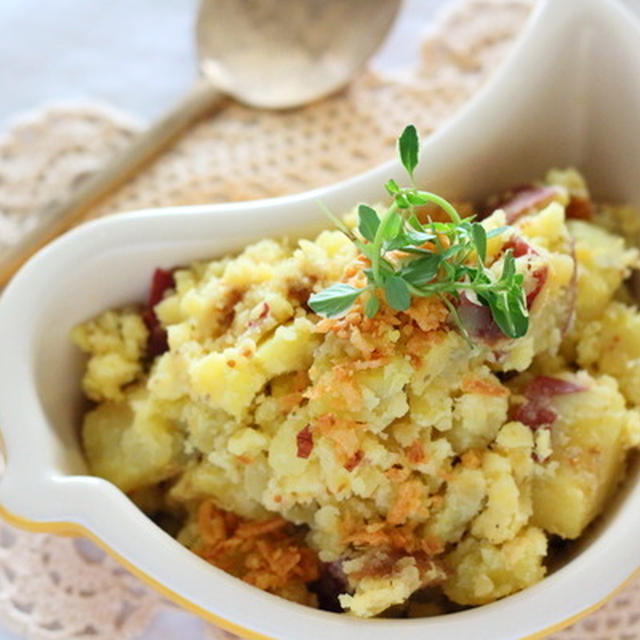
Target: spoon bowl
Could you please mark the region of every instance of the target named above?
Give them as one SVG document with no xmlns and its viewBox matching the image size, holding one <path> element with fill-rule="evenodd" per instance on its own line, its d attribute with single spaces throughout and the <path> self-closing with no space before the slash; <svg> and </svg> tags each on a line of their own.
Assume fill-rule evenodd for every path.
<svg viewBox="0 0 640 640">
<path fill-rule="evenodd" d="M 201 72 L 214 86 L 238 100 L 254 107 L 276 109 L 296 107 L 325 96 L 344 86 L 380 45 L 394 20 L 401 0 L 376 0 L 374 9 L 370 0 L 262 0 L 258 2 L 247 0 L 201 0 L 196 31 Z"/>
</svg>

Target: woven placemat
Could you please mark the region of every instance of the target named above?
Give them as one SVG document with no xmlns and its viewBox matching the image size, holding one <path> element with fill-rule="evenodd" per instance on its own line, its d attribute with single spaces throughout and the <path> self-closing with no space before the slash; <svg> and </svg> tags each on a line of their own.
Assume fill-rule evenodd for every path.
<svg viewBox="0 0 640 640">
<path fill-rule="evenodd" d="M 408 121 L 415 123 L 423 136 L 438 127 L 472 95 L 504 57 L 525 22 L 533 4 L 528 0 L 465 0 L 447 15 L 423 44 L 420 62 L 412 75 L 398 82 L 367 71 L 339 95 L 305 108 L 284 113 L 257 112 L 228 101 L 216 117 L 201 123 L 147 170 L 90 214 L 95 217 L 136 208 L 252 199 L 298 192 L 344 179 L 387 160 L 394 156 L 396 137 Z M 0 624 L 34 640 L 121 640 L 145 637 L 162 638 L 153 621 L 171 604 L 145 586 L 86 540 L 22 532 L 0 521 Z M 21 118 L 0 138 L 0 250 L 42 221 L 45 208 L 59 200 L 121 147 L 140 127 L 131 119 L 99 104 L 55 104 Z M 568 629 L 548 637 L 557 640 L 629 640 L 640 637 L 640 581 L 632 582 L 605 606 Z M 232 637 L 212 626 L 202 633 L 217 638 Z"/>
</svg>

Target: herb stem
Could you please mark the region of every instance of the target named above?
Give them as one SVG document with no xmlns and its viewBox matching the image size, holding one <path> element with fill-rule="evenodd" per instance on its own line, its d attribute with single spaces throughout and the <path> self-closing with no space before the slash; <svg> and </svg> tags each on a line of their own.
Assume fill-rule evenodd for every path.
<svg viewBox="0 0 640 640">
<path fill-rule="evenodd" d="M 340 231 L 351 240 L 354 241 L 355 240 L 355 236 L 351 230 L 335 215 L 333 213 L 323 201 L 318 200 L 316 203 L 323 212 Z"/>
<path fill-rule="evenodd" d="M 415 286 L 408 282 L 407 281 L 407 286 L 411 294 L 418 296 L 424 296 L 423 290 L 422 289 Z"/>
<path fill-rule="evenodd" d="M 460 332 L 470 348 L 473 349 L 474 345 L 461 319 L 457 309 L 450 301 L 446 295 L 442 294 L 438 294 L 438 296 L 443 302 L 448 309 L 454 321 Z"/>
<path fill-rule="evenodd" d="M 433 193 L 419 190 L 418 194 L 428 201 L 438 206 L 445 211 L 455 224 L 460 224 L 461 220 L 460 216 L 454 206 L 444 198 Z"/>
<path fill-rule="evenodd" d="M 378 227 L 375 235 L 373 244 L 375 249 L 372 262 L 372 269 L 375 283 L 377 284 L 381 282 L 380 273 L 380 264 L 381 250 L 385 235 L 385 232 L 391 218 L 396 214 L 398 207 L 396 202 L 394 201 L 387 210 Z"/>
</svg>

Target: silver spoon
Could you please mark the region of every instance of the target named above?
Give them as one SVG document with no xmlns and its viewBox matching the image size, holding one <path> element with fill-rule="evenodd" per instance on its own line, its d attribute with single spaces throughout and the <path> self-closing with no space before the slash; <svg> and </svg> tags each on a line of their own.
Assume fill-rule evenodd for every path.
<svg viewBox="0 0 640 640">
<path fill-rule="evenodd" d="M 254 107 L 273 109 L 293 108 L 325 96 L 344 86 L 381 43 L 396 15 L 402 0 L 263 0 L 201 0 L 196 31 L 201 75 L 186 96 L 102 169 L 82 183 L 68 200 L 46 212 L 43 223 L 29 233 L 17 244 L 0 254 L 0 285 L 4 285 L 20 266 L 38 249 L 74 224 L 97 203 L 134 176 L 195 121 L 212 112 L 226 95 Z"/>
</svg>

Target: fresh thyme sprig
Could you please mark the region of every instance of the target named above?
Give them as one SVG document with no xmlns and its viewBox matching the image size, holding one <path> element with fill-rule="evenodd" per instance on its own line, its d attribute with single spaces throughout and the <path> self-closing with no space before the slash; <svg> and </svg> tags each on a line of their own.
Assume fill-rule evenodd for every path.
<svg viewBox="0 0 640 640">
<path fill-rule="evenodd" d="M 523 275 L 516 272 L 515 259 L 510 249 L 505 252 L 501 274 L 496 277 L 485 265 L 488 239 L 505 231 L 505 227 L 488 232 L 472 217 L 462 218 L 451 203 L 436 194 L 418 189 L 415 184 L 414 173 L 419 158 L 419 140 L 415 126 L 408 125 L 398 140 L 400 158 L 411 179 L 412 187 L 401 187 L 392 179 L 384 186 L 393 200 L 381 217 L 371 206 L 360 204 L 358 210 L 358 236 L 330 214 L 339 229 L 348 236 L 370 263 L 370 267 L 364 269 L 368 285 L 360 288 L 344 283 L 338 283 L 310 297 L 309 305 L 314 312 L 327 317 L 338 317 L 345 314 L 359 296 L 366 295 L 365 312 L 370 319 L 376 315 L 380 307 L 382 293 L 388 305 L 399 312 L 409 309 L 413 297 L 438 296 L 448 308 L 452 318 L 465 338 L 470 342 L 470 338 L 457 309 L 462 294 L 489 308 L 494 321 L 508 338 L 520 338 L 528 331 L 528 314 L 523 284 Z M 451 222 L 429 221 L 421 223 L 414 208 L 428 204 L 436 205 L 448 215 Z"/>
</svg>

